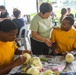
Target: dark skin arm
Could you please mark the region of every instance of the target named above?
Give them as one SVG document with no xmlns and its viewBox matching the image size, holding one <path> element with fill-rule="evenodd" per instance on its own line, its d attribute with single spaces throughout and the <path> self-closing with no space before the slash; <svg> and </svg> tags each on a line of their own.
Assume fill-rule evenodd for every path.
<svg viewBox="0 0 76 75">
<path fill-rule="evenodd" d="M 54 55 L 60 54 L 59 53 L 57 50 L 56 44 L 54 43 L 53 42 L 51 47 L 50 47 L 52 50 Z M 67 51 L 61 54 L 64 56 L 68 53 L 70 53 L 74 55 L 76 55 L 76 48 L 74 48 L 69 52 Z"/>
<path fill-rule="evenodd" d="M 74 55 L 76 55 L 76 48 L 73 48 L 74 49 L 70 52 Z"/>
<path fill-rule="evenodd" d="M 65 56 L 67 53 L 72 53 L 70 54 L 76 55 L 76 48 L 74 48 L 69 52 L 67 51 L 61 54 Z"/>
<path fill-rule="evenodd" d="M 20 50 L 17 48 L 15 52 L 16 55 L 20 55 L 24 53 L 28 53 L 31 54 L 33 53 L 29 50 Z"/>
<path fill-rule="evenodd" d="M 70 54 L 76 55 L 76 48 L 73 48 L 73 50 L 69 52 L 67 51 L 61 54 L 64 56 L 66 56 L 67 53 L 72 53 Z M 53 50 L 52 48 L 53 52 L 54 55 L 60 54 L 59 53 L 56 48 L 56 46 L 53 46 Z"/>
<path fill-rule="evenodd" d="M 13 68 L 22 64 L 26 59 L 25 57 L 21 56 L 19 57 L 15 60 L 16 61 L 11 62 L 8 66 L 0 67 L 0 75 L 2 74 L 6 74 L 8 72 Z"/>
<path fill-rule="evenodd" d="M 23 53 L 27 53 L 32 54 L 32 52 L 28 50 L 24 50 L 23 52 L 21 51 L 23 50 L 16 49 L 16 50 L 15 54 L 18 55 L 20 55 L 17 59 L 13 61 L 8 65 L 3 67 L 0 67 L 0 75 L 3 74 L 7 73 L 8 72 L 13 68 L 22 64 L 23 64 L 23 62 L 27 59 L 25 57 L 21 56 L 22 53 Z"/>
<path fill-rule="evenodd" d="M 52 46 L 50 48 L 54 51 L 56 47 L 55 43 L 52 43 Z"/>
<path fill-rule="evenodd" d="M 58 54 L 57 48 L 55 43 L 52 43 L 52 46 L 50 47 L 52 51 L 53 54 L 56 55 Z"/>
</svg>

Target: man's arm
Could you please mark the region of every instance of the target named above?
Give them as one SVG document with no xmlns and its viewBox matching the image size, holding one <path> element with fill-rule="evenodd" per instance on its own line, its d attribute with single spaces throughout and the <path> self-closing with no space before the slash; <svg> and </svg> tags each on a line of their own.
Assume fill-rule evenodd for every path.
<svg viewBox="0 0 76 75">
<path fill-rule="evenodd" d="M 53 42 L 51 47 L 50 47 L 52 51 L 53 52 L 49 54 L 57 55 L 59 52 L 57 50 L 56 44 L 54 43 Z"/>
<path fill-rule="evenodd" d="M 50 48 L 54 51 L 56 47 L 56 44 L 54 43 L 52 43 L 52 46 Z"/>
<path fill-rule="evenodd" d="M 22 64 L 23 64 L 23 62 L 27 59 L 25 57 L 21 56 L 20 57 L 15 60 L 16 61 L 11 62 L 8 66 L 0 67 L 0 75 L 2 74 L 6 74 L 7 73 L 13 68 Z"/>
<path fill-rule="evenodd" d="M 17 48 L 15 52 L 16 55 L 20 55 L 24 53 L 28 53 L 31 54 L 33 53 L 29 50 L 20 50 Z"/>
<path fill-rule="evenodd" d="M 74 48 L 70 51 L 67 51 L 61 54 L 65 56 L 67 53 L 72 53 L 70 54 L 76 55 L 76 48 Z"/>
<path fill-rule="evenodd" d="M 71 54 L 76 55 L 76 48 L 72 48 L 74 49 L 69 53 L 73 53 Z"/>
</svg>

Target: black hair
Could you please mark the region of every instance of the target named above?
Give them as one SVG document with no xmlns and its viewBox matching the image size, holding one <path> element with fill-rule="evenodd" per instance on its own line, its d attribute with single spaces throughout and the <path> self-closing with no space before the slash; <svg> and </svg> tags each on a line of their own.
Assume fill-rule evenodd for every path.
<svg viewBox="0 0 76 75">
<path fill-rule="evenodd" d="M 71 8 L 67 8 L 67 10 L 71 10 Z"/>
<path fill-rule="evenodd" d="M 53 8 L 52 8 L 51 4 L 47 3 L 42 3 L 40 6 L 40 13 L 41 11 L 43 15 L 44 14 L 47 12 L 52 12 Z"/>
<path fill-rule="evenodd" d="M 61 14 L 60 23 L 61 23 L 63 19 L 65 14 L 66 14 L 67 11 L 66 8 L 62 8 L 61 10 Z"/>
<path fill-rule="evenodd" d="M 9 31 L 14 30 L 18 29 L 18 28 L 16 24 L 16 22 L 15 24 L 12 20 L 6 19 L 0 22 L 0 31 L 7 32 L 11 32 Z"/>
<path fill-rule="evenodd" d="M 18 10 L 17 8 L 13 8 L 13 11 Z"/>
<path fill-rule="evenodd" d="M 1 5 L 0 8 L 6 10 L 5 6 Z"/>
<path fill-rule="evenodd" d="M 71 25 L 71 27 L 74 23 L 74 19 L 72 17 L 68 16 L 63 19 L 64 20 L 68 20 L 69 25 Z"/>
<path fill-rule="evenodd" d="M 61 14 L 64 15 L 67 11 L 67 9 L 66 8 L 62 8 L 61 10 Z"/>
<path fill-rule="evenodd" d="M 21 11 L 17 9 L 13 11 L 13 14 L 17 19 L 21 13 Z"/>
</svg>

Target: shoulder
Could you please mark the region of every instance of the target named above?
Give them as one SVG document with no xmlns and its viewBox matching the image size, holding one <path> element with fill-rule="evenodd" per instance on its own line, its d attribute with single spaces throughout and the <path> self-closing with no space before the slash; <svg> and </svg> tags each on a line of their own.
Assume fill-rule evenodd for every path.
<svg viewBox="0 0 76 75">
<path fill-rule="evenodd" d="M 21 19 L 13 19 L 13 21 L 17 24 L 21 26 L 22 25 L 23 26 L 24 25 L 24 21 Z"/>
<path fill-rule="evenodd" d="M 38 14 L 34 16 L 31 21 L 31 24 L 37 24 L 42 20 L 38 15 Z"/>
<path fill-rule="evenodd" d="M 54 29 L 52 30 L 52 34 L 56 34 L 60 33 L 61 29 L 59 27 L 58 29 Z"/>
<path fill-rule="evenodd" d="M 76 30 L 72 28 L 67 32 L 70 34 L 71 36 L 71 34 L 76 36 Z"/>
<path fill-rule="evenodd" d="M 5 14 L 8 15 L 10 14 L 6 11 Z"/>
<path fill-rule="evenodd" d="M 35 22 L 40 21 L 43 19 L 37 14 L 33 17 L 32 21 L 37 21 Z"/>
<path fill-rule="evenodd" d="M 56 27 L 58 28 L 53 28 L 53 31 L 58 32 L 56 31 L 61 31 L 60 27 Z"/>
<path fill-rule="evenodd" d="M 13 19 L 12 22 L 13 20 L 16 24 L 17 20 L 18 19 Z"/>
<path fill-rule="evenodd" d="M 13 19 L 13 21 L 22 22 L 24 22 L 23 19 L 19 18 L 21 19 Z"/>
<path fill-rule="evenodd" d="M 71 31 L 76 33 L 76 30 L 73 28 L 71 28 Z"/>
</svg>

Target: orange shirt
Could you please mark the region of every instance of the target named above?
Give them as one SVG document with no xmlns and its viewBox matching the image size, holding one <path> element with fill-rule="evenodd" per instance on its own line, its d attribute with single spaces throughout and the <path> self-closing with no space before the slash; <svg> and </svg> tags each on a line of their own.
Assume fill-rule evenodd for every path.
<svg viewBox="0 0 76 75">
<path fill-rule="evenodd" d="M 14 59 L 14 53 L 17 48 L 18 48 L 15 43 L 16 42 L 4 42 L 0 41 L 0 67 L 6 66 L 7 65 L 11 63 Z"/>
<path fill-rule="evenodd" d="M 60 53 L 62 53 L 66 51 L 70 51 L 74 48 L 76 48 L 76 30 L 72 29 L 72 28 L 68 31 L 64 31 L 59 28 L 60 29 L 54 29 L 52 32 L 51 37 L 51 41 L 54 43 L 56 43 L 57 49 L 59 52 Z"/>
</svg>

